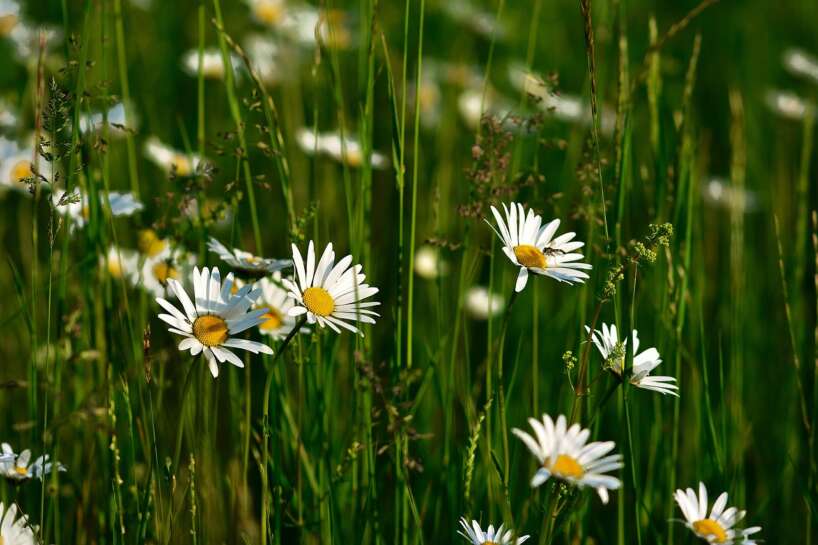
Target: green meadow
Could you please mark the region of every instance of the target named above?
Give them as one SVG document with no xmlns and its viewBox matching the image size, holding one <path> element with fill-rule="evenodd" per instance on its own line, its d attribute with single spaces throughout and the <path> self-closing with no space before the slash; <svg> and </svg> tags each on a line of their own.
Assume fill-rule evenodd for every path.
<svg viewBox="0 0 818 545">
<path fill-rule="evenodd" d="M 516 545 L 818 544 L 818 212 L 815 125 L 818 96 L 818 1 L 794 0 L 0 0 L 0 544 Z"/>
</svg>

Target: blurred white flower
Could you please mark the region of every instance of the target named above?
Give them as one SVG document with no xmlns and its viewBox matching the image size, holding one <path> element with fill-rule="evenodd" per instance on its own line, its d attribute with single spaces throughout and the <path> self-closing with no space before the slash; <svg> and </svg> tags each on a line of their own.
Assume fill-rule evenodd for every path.
<svg viewBox="0 0 818 545">
<path fill-rule="evenodd" d="M 262 277 L 256 285 L 263 291 L 258 304 L 268 309 L 267 313 L 262 316 L 264 320 L 258 327 L 260 332 L 277 340 L 284 339 L 297 324 L 297 319 L 289 315 L 289 311 L 296 305 L 295 300 L 288 296 L 288 291 L 283 287 L 281 271 L 277 271 L 269 277 Z M 309 329 L 303 328 L 300 333 L 308 333 Z"/>
<path fill-rule="evenodd" d="M 777 90 L 769 90 L 765 96 L 765 101 L 768 107 L 775 113 L 785 118 L 793 120 L 802 120 L 807 116 L 811 117 L 815 115 L 815 108 L 813 104 L 806 101 L 797 95 L 789 91 Z"/>
<path fill-rule="evenodd" d="M 131 277 L 131 281 L 134 286 L 142 288 L 155 297 L 164 297 L 170 294 L 169 280 L 178 280 L 188 276 L 196 264 L 196 256 L 179 249 L 166 245 L 159 253 L 145 258 Z"/>
<path fill-rule="evenodd" d="M 120 102 L 109 108 L 107 112 L 107 120 L 110 135 L 125 135 L 128 129 L 135 130 L 135 126 L 126 127 L 126 114 L 124 104 Z M 80 118 L 80 131 L 84 133 L 101 130 L 103 126 L 103 116 L 102 112 L 95 112 L 90 114 L 83 114 Z"/>
<path fill-rule="evenodd" d="M 0 474 L 13 481 L 22 481 L 34 478 L 40 479 L 52 472 L 54 465 L 49 461 L 50 457 L 48 454 L 39 456 L 34 462 L 30 462 L 31 456 L 30 449 L 23 450 L 20 454 L 16 454 L 8 443 L 2 443 L 1 447 L 4 461 L 0 461 Z M 67 468 L 58 462 L 56 465 L 57 471 L 64 472 Z"/>
<path fill-rule="evenodd" d="M 145 153 L 147 158 L 167 173 L 171 173 L 177 176 L 184 177 L 191 176 L 195 172 L 202 160 L 200 156 L 193 153 L 189 154 L 175 149 L 162 143 L 157 137 L 149 137 L 145 144 Z"/>
<path fill-rule="evenodd" d="M 0 0 L 0 37 L 8 36 L 12 31 L 20 20 L 20 7 L 18 2 L 14 0 Z"/>
<path fill-rule="evenodd" d="M 18 191 L 27 192 L 27 186 L 22 181 L 34 175 L 32 160 L 35 155 L 35 151 L 33 147 L 22 147 L 16 142 L 0 136 L 0 191 L 4 188 L 14 189 Z"/>
<path fill-rule="evenodd" d="M 758 209 L 758 197 L 756 193 L 749 190 L 737 188 L 730 185 L 729 181 L 720 177 L 711 177 L 702 187 L 702 194 L 705 201 L 709 204 L 744 213 L 754 211 Z"/>
<path fill-rule="evenodd" d="M 783 64 L 788 71 L 797 76 L 802 76 L 812 80 L 814 83 L 818 83 L 818 59 L 804 51 L 796 48 L 792 48 L 785 51 L 783 58 Z"/>
<path fill-rule="evenodd" d="M 414 261 L 414 269 L 416 274 L 422 278 L 431 280 L 441 276 L 445 276 L 448 272 L 448 263 L 441 258 L 439 248 L 428 245 L 424 245 L 416 250 Z"/>
<path fill-rule="evenodd" d="M 501 26 L 493 13 L 481 9 L 468 0 L 448 0 L 441 3 L 441 8 L 449 17 L 459 24 L 486 38 L 495 38 L 500 41 L 505 38 L 507 34 L 503 26 Z"/>
<path fill-rule="evenodd" d="M 510 115 L 512 111 L 509 101 L 504 97 L 498 94 L 490 86 L 484 94 L 482 86 L 465 88 L 458 97 L 458 109 L 465 124 L 472 130 L 476 129 L 480 123 L 483 115 L 491 115 L 499 119 L 503 119 Z"/>
<path fill-rule="evenodd" d="M 497 316 L 503 311 L 505 304 L 505 300 L 502 295 L 489 293 L 488 289 L 483 286 L 472 286 L 467 290 L 464 301 L 464 306 L 467 313 L 470 317 L 479 320 L 486 320 L 491 317 Z"/>
<path fill-rule="evenodd" d="M 57 210 L 70 220 L 70 229 L 83 227 L 90 217 L 89 198 L 77 190 L 67 195 L 64 190 L 59 190 L 52 195 L 53 203 Z M 129 216 L 143 209 L 142 203 L 136 199 L 132 193 L 111 191 L 107 195 L 111 215 L 115 217 L 124 216 Z"/>
<path fill-rule="evenodd" d="M 268 35 L 256 34 L 251 34 L 244 40 L 244 49 L 255 72 L 262 82 L 271 85 L 291 79 L 295 76 L 295 70 L 297 63 L 298 51 L 291 51 L 292 47 L 280 43 Z"/>
<path fill-rule="evenodd" d="M 354 46 L 353 34 L 349 24 L 348 17 L 343 11 L 336 9 L 330 9 L 320 10 L 310 5 L 298 3 L 288 7 L 282 19 L 276 26 L 283 36 L 302 46 L 311 48 L 317 45 L 316 38 L 320 39 L 321 45 L 333 49 L 347 49 Z"/>
<path fill-rule="evenodd" d="M 104 268 L 113 279 L 130 279 L 138 270 L 138 256 L 135 251 L 111 245 L 105 255 L 100 257 L 100 266 Z"/>
<path fill-rule="evenodd" d="M 343 140 L 338 132 L 315 133 L 312 129 L 302 128 L 297 133 L 296 138 L 300 148 L 307 154 L 322 154 L 328 156 L 337 161 L 342 162 L 352 167 L 360 167 L 363 162 L 363 150 L 358 140 L 346 135 Z M 390 163 L 386 156 L 378 152 L 373 151 L 370 159 L 372 167 L 378 169 L 386 169 Z"/>
<path fill-rule="evenodd" d="M 202 53 L 202 71 L 205 79 L 223 80 L 225 76 L 224 64 L 221 51 L 217 48 L 207 48 Z M 194 77 L 198 77 L 199 63 L 199 53 L 198 49 L 190 49 L 182 56 L 182 69 L 188 75 Z M 229 55 L 231 65 L 233 69 L 235 77 L 239 78 L 242 65 L 241 59 L 233 54 Z"/>
</svg>

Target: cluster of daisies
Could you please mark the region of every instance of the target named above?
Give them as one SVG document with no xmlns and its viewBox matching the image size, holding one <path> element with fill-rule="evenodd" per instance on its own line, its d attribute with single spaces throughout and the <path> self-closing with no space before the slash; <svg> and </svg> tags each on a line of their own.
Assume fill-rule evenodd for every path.
<svg viewBox="0 0 818 545">
<path fill-rule="evenodd" d="M 537 488 L 553 478 L 571 486 L 594 489 L 603 503 L 609 503 L 609 491 L 621 488 L 621 481 L 608 473 L 623 467 L 622 455 L 613 453 L 616 444 L 611 441 L 589 441 L 591 431 L 575 423 L 570 426 L 565 416 L 560 415 L 555 419 L 545 413 L 541 419 L 528 418 L 533 434 L 517 428 L 512 430 L 536 459 L 537 467 L 530 484 Z M 519 270 L 515 287 L 516 292 L 524 290 L 531 272 L 570 284 L 585 282 L 592 266 L 582 262 L 583 255 L 576 252 L 585 244 L 576 240 L 573 231 L 556 237 L 559 220 L 544 223 L 539 215 L 517 203 L 503 206 L 503 214 L 494 207 L 490 208 L 497 225 L 492 227 L 503 244 L 502 251 Z M 712 544 L 755 545 L 753 535 L 761 531 L 761 527 L 735 528 L 745 515 L 744 511 L 727 506 L 728 494 L 723 492 L 709 507 L 706 486 L 700 482 L 698 493 L 691 489 L 676 491 L 674 497 L 685 518 L 684 523 L 698 537 Z M 603 367 L 621 380 L 627 380 L 632 386 L 678 397 L 678 388 L 674 377 L 649 375 L 662 361 L 658 350 L 652 347 L 639 353 L 638 331 L 633 330 L 630 341 L 633 352 L 632 366 L 626 367 L 627 339 L 619 341 L 616 325 L 603 324 L 601 330 L 585 328 L 604 361 Z M 478 521 L 460 520 L 462 529 L 459 533 L 474 545 L 517 545 L 526 541 L 530 536 L 519 536 L 511 530 L 491 525 L 484 532 Z"/>
</svg>

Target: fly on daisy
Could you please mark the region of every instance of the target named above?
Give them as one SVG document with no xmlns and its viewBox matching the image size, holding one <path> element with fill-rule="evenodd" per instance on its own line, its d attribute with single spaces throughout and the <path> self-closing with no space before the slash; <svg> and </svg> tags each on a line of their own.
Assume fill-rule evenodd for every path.
<svg viewBox="0 0 818 545">
<path fill-rule="evenodd" d="M 673 395 L 678 397 L 678 387 L 675 383 L 676 379 L 670 376 L 650 376 L 650 372 L 663 362 L 656 347 L 652 347 L 640 353 L 638 351 L 640 342 L 635 328 L 632 333 L 634 355 L 633 368 L 629 380 L 631 384 L 639 388 L 655 391 L 660 393 Z M 625 352 L 617 353 L 616 347 L 619 343 L 616 324 L 609 325 L 602 323 L 602 330 L 594 330 L 592 337 L 593 342 L 606 362 L 606 366 L 622 379 L 625 361 Z M 590 333 L 590 328 L 586 325 L 586 331 Z M 623 343 L 623 348 L 627 343 L 627 339 Z"/>
<path fill-rule="evenodd" d="M 339 327 L 363 334 L 353 322 L 360 322 L 374 324 L 377 313 L 369 309 L 379 305 L 379 302 L 361 302 L 379 292 L 377 288 L 364 283 L 365 278 L 360 264 L 350 267 L 353 259 L 349 254 L 336 263 L 332 243 L 328 244 L 317 263 L 313 242 L 309 241 L 306 264 L 297 247 L 293 245 L 293 257 L 297 278 L 292 280 L 282 279 L 282 283 L 289 291 L 289 296 L 297 302 L 289 311 L 290 316 L 306 315 L 309 324 L 317 323 L 322 327 L 328 326 L 336 332 L 340 333 Z"/>
<path fill-rule="evenodd" d="M 708 515 L 708 494 L 706 486 L 700 481 L 698 495 L 691 487 L 685 490 L 677 489 L 674 494 L 674 498 L 685 517 L 685 525 L 698 537 L 712 544 L 734 545 L 754 545 L 755 541 L 750 536 L 761 531 L 761 527 L 757 526 L 743 529 L 734 529 L 735 524 L 744 518 L 746 512 L 732 507 L 727 508 L 728 493 L 724 492 L 717 497 Z"/>
<path fill-rule="evenodd" d="M 494 526 L 490 525 L 484 533 L 478 522 L 473 519 L 470 525 L 465 517 L 461 517 L 460 522 L 462 529 L 457 532 L 469 541 L 473 545 L 520 545 L 529 539 L 529 535 L 516 537 L 512 530 L 504 530 L 504 525 L 502 524 L 495 530 Z"/>
<path fill-rule="evenodd" d="M 240 368 L 244 367 L 244 363 L 231 349 L 242 349 L 256 354 L 260 353 L 273 354 L 272 349 L 265 344 L 235 337 L 240 333 L 264 322 L 264 314 L 269 310 L 265 308 L 249 310 L 261 294 L 261 289 L 254 289 L 249 284 L 232 293 L 233 277 L 231 272 L 222 284 L 218 268 L 209 269 L 205 267 L 201 271 L 197 268 L 193 269 L 194 304 L 180 282 L 172 278 L 167 281 L 169 286 L 183 307 L 183 312 L 163 298 L 157 296 L 156 300 L 168 314 L 160 314 L 159 318 L 172 327 L 167 330 L 185 337 L 179 344 L 179 351 L 189 350 L 192 355 L 204 354 L 213 378 L 217 377 L 219 372 L 218 364 L 226 361 Z"/>
<path fill-rule="evenodd" d="M 531 487 L 539 487 L 552 477 L 559 479 L 579 487 L 590 487 L 595 489 L 603 503 L 607 503 L 609 498 L 608 491 L 618 489 L 621 485 L 620 479 L 604 473 L 623 467 L 621 454 L 607 455 L 615 446 L 615 442 L 587 442 L 591 430 L 583 429 L 576 423 L 568 428 L 566 417 L 560 414 L 555 423 L 548 414 L 544 414 L 541 421 L 534 418 L 527 419 L 536 434 L 533 436 L 515 427 L 512 432 L 521 439 L 541 465 L 531 480 Z"/>
<path fill-rule="evenodd" d="M 527 215 L 523 206 L 518 203 L 512 203 L 509 209 L 504 203 L 505 220 L 493 205 L 491 209 L 497 223 L 498 231 L 486 220 L 503 242 L 503 251 L 512 263 L 520 267 L 515 288 L 516 293 L 522 291 L 526 285 L 530 271 L 536 274 L 548 276 L 562 282 L 571 284 L 575 282 L 583 283 L 589 276 L 583 271 L 593 268 L 590 264 L 579 262 L 584 256 L 574 251 L 584 246 L 584 242 L 574 241 L 575 233 L 569 232 L 554 238 L 560 223 L 558 218 L 542 226 L 542 218 L 529 209 Z"/>
<path fill-rule="evenodd" d="M 47 454 L 40 456 L 31 463 L 31 451 L 27 449 L 22 451 L 20 454 L 16 454 L 8 443 L 1 443 L 0 448 L 2 451 L 2 456 L 0 456 L 0 473 L 10 480 L 18 482 L 36 478 L 41 479 L 46 475 L 50 474 L 54 466 L 50 461 L 50 456 Z M 64 472 L 67 468 L 58 462 L 56 465 L 57 471 Z"/>
<path fill-rule="evenodd" d="M 208 247 L 210 251 L 215 253 L 224 261 L 239 272 L 249 276 L 258 277 L 279 271 L 292 266 L 292 261 L 288 259 L 276 259 L 259 257 L 237 248 L 229 249 L 216 239 L 211 237 L 208 243 Z"/>
</svg>

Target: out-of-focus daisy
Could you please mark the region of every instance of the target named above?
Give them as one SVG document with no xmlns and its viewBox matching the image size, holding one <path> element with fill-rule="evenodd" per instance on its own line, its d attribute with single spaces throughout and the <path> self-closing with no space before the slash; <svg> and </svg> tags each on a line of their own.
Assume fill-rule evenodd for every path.
<svg viewBox="0 0 818 545">
<path fill-rule="evenodd" d="M 411 88 L 411 94 L 409 98 L 410 103 L 414 104 L 417 99 L 420 115 L 421 124 L 425 127 L 433 128 L 438 125 L 441 115 L 442 91 L 438 75 L 436 70 L 428 70 L 424 59 L 424 70 L 419 85 L 415 81 Z"/>
<path fill-rule="evenodd" d="M 291 51 L 292 47 L 281 44 L 268 35 L 252 34 L 245 38 L 244 49 L 256 74 L 264 83 L 272 85 L 288 79 L 293 76 L 295 64 L 292 60 L 297 58 L 297 52 Z"/>
<path fill-rule="evenodd" d="M 0 545 L 37 545 L 38 541 L 34 532 L 37 531 L 37 526 L 30 525 L 27 516 L 23 515 L 17 519 L 18 509 L 16 504 L 12 504 L 6 509 L 3 503 L 0 501 Z"/>
<path fill-rule="evenodd" d="M 283 35 L 301 46 L 312 48 L 316 46 L 316 35 L 320 40 L 322 45 L 331 49 L 349 49 L 353 44 L 353 34 L 347 16 L 343 11 L 335 9 L 319 10 L 310 5 L 298 3 L 288 7 L 285 15 L 277 26 Z"/>
<path fill-rule="evenodd" d="M 58 190 L 52 197 L 54 204 L 60 212 L 69 219 L 72 227 L 83 227 L 90 216 L 89 201 L 87 197 L 76 192 L 66 196 L 65 190 Z M 112 191 L 108 193 L 111 215 L 115 217 L 124 216 L 129 216 L 143 209 L 142 203 L 136 199 L 132 193 Z"/>
<path fill-rule="evenodd" d="M 505 29 L 498 22 L 494 14 L 480 9 L 471 2 L 467 0 L 449 0 L 441 4 L 443 11 L 456 22 L 468 28 L 478 34 L 487 38 L 495 38 L 501 41 L 506 35 Z"/>
<path fill-rule="evenodd" d="M 135 129 L 136 126 L 126 127 L 126 114 L 124 104 L 120 102 L 110 107 L 106 113 L 109 130 L 109 134 L 114 135 L 125 135 L 128 129 Z M 84 114 L 80 119 L 80 130 L 84 133 L 101 130 L 103 126 L 103 116 L 102 112 L 95 112 L 90 114 Z"/>
<path fill-rule="evenodd" d="M 62 40 L 62 33 L 60 29 L 46 25 L 38 24 L 32 24 L 24 20 L 18 20 L 11 28 L 7 35 L 14 47 L 15 53 L 19 62 L 24 63 L 36 63 L 39 49 L 40 36 L 44 35 L 49 48 L 53 50 L 56 44 Z M 51 61 L 47 57 L 46 62 Z"/>
<path fill-rule="evenodd" d="M 337 161 L 343 162 L 352 167 L 360 167 L 364 160 L 362 147 L 356 139 L 346 136 L 342 139 L 338 132 L 315 133 L 312 129 L 303 128 L 298 131 L 296 138 L 301 149 L 309 154 L 322 154 L 328 156 Z M 389 167 L 389 160 L 382 154 L 373 151 L 371 155 L 371 164 L 373 168 L 383 169 Z"/>
<path fill-rule="evenodd" d="M 614 442 L 587 442 L 591 430 L 583 429 L 576 423 L 568 428 L 565 416 L 560 415 L 555 422 L 545 413 L 540 421 L 534 418 L 528 418 L 529 423 L 534 430 L 535 437 L 515 427 L 512 432 L 520 438 L 537 459 L 540 465 L 531 482 L 531 487 L 538 487 L 552 477 L 556 478 L 581 488 L 587 486 L 595 489 L 603 503 L 607 503 L 609 498 L 608 491 L 617 489 L 622 485 L 620 480 L 604 473 L 623 467 L 622 456 L 618 454 L 607 455 L 615 446 Z"/>
<path fill-rule="evenodd" d="M 211 237 L 207 245 L 209 250 L 215 253 L 224 261 L 234 269 L 249 276 L 263 276 L 292 266 L 292 261 L 288 259 L 276 259 L 259 257 L 237 248 L 229 249 L 216 239 Z"/>
<path fill-rule="evenodd" d="M 218 48 L 208 48 L 203 51 L 202 60 L 202 70 L 204 77 L 208 79 L 221 80 L 225 79 L 225 72 L 223 60 L 221 52 Z M 184 72 L 190 76 L 197 76 L 199 67 L 199 54 L 198 49 L 190 49 L 183 55 L 181 64 Z M 240 74 L 239 70 L 242 65 L 241 59 L 231 53 L 230 58 L 230 62 L 236 77 Z"/>
<path fill-rule="evenodd" d="M 35 478 L 41 479 L 52 471 L 54 465 L 49 461 L 51 457 L 47 454 L 39 456 L 35 461 L 30 463 L 31 457 L 31 452 L 27 449 L 22 451 L 19 455 L 15 453 L 8 443 L 2 443 L 1 447 L 4 461 L 0 462 L 0 474 L 13 481 L 23 481 Z M 56 464 L 57 471 L 63 472 L 67 470 L 61 463 Z"/>
<path fill-rule="evenodd" d="M 188 154 L 182 151 L 176 150 L 171 147 L 164 144 L 155 137 L 150 137 L 145 144 L 145 153 L 147 158 L 167 173 L 173 173 L 174 175 L 183 177 L 190 176 L 195 172 L 202 160 L 197 154 Z"/>
<path fill-rule="evenodd" d="M 586 263 L 578 262 L 585 256 L 573 252 L 585 245 L 581 241 L 573 241 L 576 233 L 570 232 L 554 238 L 560 223 L 558 218 L 542 226 L 542 218 L 529 209 L 527 215 L 523 206 L 517 203 L 511 203 L 509 210 L 504 203 L 505 221 L 495 206 L 491 206 L 491 210 L 497 223 L 497 230 L 486 220 L 503 242 L 503 251 L 512 262 L 521 268 L 516 282 L 515 291 L 519 292 L 525 287 L 528 279 L 529 271 L 571 284 L 575 282 L 583 283 L 589 276 L 582 270 L 590 270 L 592 266 Z"/>
<path fill-rule="evenodd" d="M 159 255 L 168 248 L 168 243 L 167 239 L 161 239 L 153 229 L 144 229 L 139 231 L 138 236 L 138 246 L 140 253 L 147 257 L 155 257 Z"/>
<path fill-rule="evenodd" d="M 35 152 L 33 148 L 28 148 L 20 147 L 16 142 L 0 137 L 0 188 L 8 188 L 20 191 L 27 191 L 27 187 L 24 181 L 34 176 L 33 165 L 32 160 Z"/>
<path fill-rule="evenodd" d="M 706 202 L 732 210 L 740 212 L 752 212 L 758 208 L 758 197 L 756 193 L 749 190 L 733 187 L 728 180 L 720 177 L 711 177 L 702 187 L 702 193 Z"/>
<path fill-rule="evenodd" d="M 484 115 L 490 115 L 501 120 L 507 117 L 511 114 L 511 107 L 509 101 L 490 88 L 484 93 L 481 85 L 465 88 L 458 97 L 458 109 L 464 122 L 469 128 L 474 129 L 478 127 Z"/>
<path fill-rule="evenodd" d="M 193 273 L 194 295 L 193 302 L 179 281 L 169 278 L 168 284 L 183 307 L 184 313 L 160 296 L 155 299 L 169 314 L 160 314 L 159 318 L 171 326 L 168 331 L 185 337 L 178 346 L 181 351 L 189 350 L 193 356 L 203 353 L 208 362 L 209 369 L 214 378 L 218 376 L 219 370 L 218 363 L 228 362 L 243 369 L 244 363 L 231 349 L 242 349 L 256 354 L 260 353 L 273 354 L 272 349 L 265 344 L 236 337 L 239 333 L 263 323 L 263 315 L 267 312 L 266 308 L 249 310 L 261 294 L 261 289 L 254 289 L 248 285 L 231 294 L 233 279 L 231 272 L 222 284 L 218 268 L 209 269 L 205 267 L 201 271 L 195 267 Z"/>
<path fill-rule="evenodd" d="M 18 122 L 18 118 L 17 109 L 11 106 L 7 101 L 0 99 L 0 129 L 10 129 L 16 127 Z"/>
<path fill-rule="evenodd" d="M 495 530 L 494 526 L 490 524 L 485 533 L 482 529 L 477 521 L 473 519 L 470 525 L 466 518 L 462 517 L 459 521 L 463 531 L 458 530 L 459 534 L 471 542 L 472 545 L 520 545 L 530 538 L 527 535 L 516 537 L 511 530 L 504 531 L 504 525 L 502 524 Z"/>
<path fill-rule="evenodd" d="M 775 113 L 785 118 L 793 120 L 802 120 L 806 117 L 813 117 L 815 114 L 815 108 L 813 104 L 806 101 L 797 95 L 789 91 L 769 90 L 765 97 L 765 101 L 768 107 Z"/>
<path fill-rule="evenodd" d="M 756 526 L 743 529 L 734 529 L 735 524 L 744 518 L 746 512 L 732 507 L 727 508 L 728 493 L 724 492 L 716 499 L 708 516 L 708 493 L 705 485 L 700 481 L 698 495 L 691 487 L 685 490 L 677 489 L 673 495 L 685 518 L 685 525 L 698 537 L 712 544 L 734 545 L 751 545 L 756 542 L 750 536 L 760 531 L 762 527 Z"/>
<path fill-rule="evenodd" d="M 378 314 L 370 309 L 381 304 L 375 301 L 365 302 L 362 301 L 378 293 L 378 288 L 366 284 L 361 264 L 352 266 L 352 256 L 347 255 L 336 263 L 332 243 L 328 244 L 317 263 L 313 242 L 310 240 L 305 261 L 297 247 L 292 245 L 294 265 L 297 277 L 292 280 L 282 278 L 282 283 L 289 291 L 289 296 L 297 302 L 289 311 L 290 316 L 306 315 L 309 324 L 317 323 L 322 327 L 328 326 L 338 334 L 341 327 L 350 331 L 363 333 L 353 322 L 360 322 L 374 324 Z"/>
<path fill-rule="evenodd" d="M 138 274 L 131 277 L 135 286 L 141 287 L 156 297 L 165 297 L 169 291 L 169 279 L 178 280 L 186 275 L 196 263 L 196 258 L 191 254 L 178 250 L 174 251 L 167 245 L 161 252 L 145 259 L 138 270 Z"/>
<path fill-rule="evenodd" d="M 105 256 L 100 256 L 100 266 L 104 268 L 113 279 L 120 279 L 131 278 L 138 268 L 138 256 L 134 251 L 111 245 Z"/>
<path fill-rule="evenodd" d="M 466 293 L 464 300 L 464 306 L 468 315 L 477 320 L 485 320 L 498 315 L 502 312 L 505 305 L 505 300 L 502 295 L 488 292 L 490 291 L 484 286 L 472 286 Z"/>
<path fill-rule="evenodd" d="M 818 59 L 812 55 L 800 49 L 794 48 L 786 50 L 783 56 L 783 62 L 786 69 L 795 75 L 810 78 L 813 82 L 818 83 Z"/>
<path fill-rule="evenodd" d="M 416 251 L 414 261 L 414 269 L 416 274 L 425 279 L 434 279 L 440 276 L 445 276 L 448 272 L 448 263 L 441 258 L 439 248 L 428 245 L 423 245 Z"/>
<path fill-rule="evenodd" d="M 250 9 L 254 19 L 261 24 L 274 28 L 281 24 L 284 20 L 287 9 L 287 4 L 285 0 L 244 0 Z"/>
<path fill-rule="evenodd" d="M 272 278 L 264 277 L 259 280 L 257 286 L 263 291 L 258 304 L 268 308 L 267 313 L 262 316 L 265 321 L 259 325 L 259 331 L 263 334 L 268 335 L 277 340 L 285 338 L 296 325 L 297 321 L 295 317 L 289 315 L 289 311 L 294 307 L 295 301 L 289 297 L 287 290 L 282 287 L 282 275 L 278 271 L 272 274 Z"/>
<path fill-rule="evenodd" d="M 20 20 L 20 7 L 18 2 L 14 0 L 0 0 L 0 37 L 4 37 L 10 35 L 12 31 Z"/>
<path fill-rule="evenodd" d="M 670 394 L 678 397 L 678 386 L 675 385 L 676 379 L 670 376 L 650 376 L 650 372 L 662 362 L 660 355 L 657 349 L 653 347 L 639 353 L 639 341 L 637 330 L 633 330 L 632 334 L 634 355 L 633 366 L 630 377 L 628 379 L 631 384 L 639 388 L 656 391 L 662 394 Z M 606 362 L 606 366 L 613 372 L 621 378 L 623 376 L 626 354 L 625 350 L 627 339 L 623 342 L 621 351 L 617 349 L 619 342 L 616 324 L 609 325 L 602 323 L 602 330 L 595 330 L 592 334 L 592 340 Z M 590 328 L 586 325 L 586 331 L 590 333 Z"/>
</svg>

